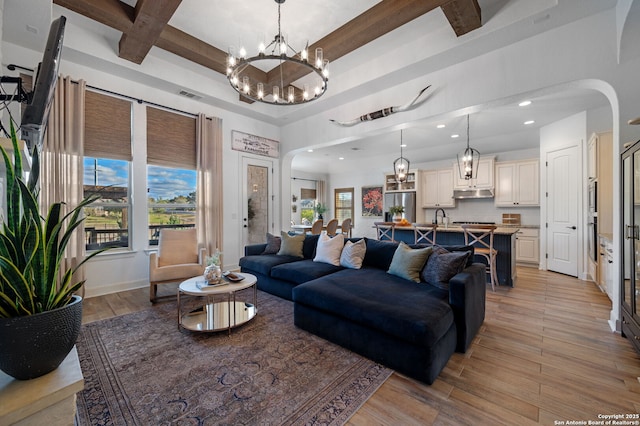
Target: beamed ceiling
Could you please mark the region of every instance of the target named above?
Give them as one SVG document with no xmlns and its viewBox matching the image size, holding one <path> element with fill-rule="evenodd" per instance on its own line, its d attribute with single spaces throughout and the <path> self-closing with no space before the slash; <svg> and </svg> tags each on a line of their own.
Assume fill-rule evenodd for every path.
<svg viewBox="0 0 640 426">
<path fill-rule="evenodd" d="M 157 47 L 222 74 L 226 75 L 226 46 L 216 47 L 168 24 L 171 18 L 180 5 L 181 0 L 137 0 L 134 7 L 117 0 L 53 0 L 54 3 L 122 32 L 119 42 L 119 57 L 141 65 L 153 45 Z M 440 7 L 458 37 L 481 26 L 481 10 L 477 0 L 382 0 L 355 18 L 309 45 L 309 51 L 313 52 L 316 47 L 322 47 L 325 57 L 334 61 L 366 44 L 430 11 Z M 252 79 L 263 82 L 268 93 L 272 86 L 283 81 L 285 86 L 292 84 L 310 72 L 307 68 L 285 63 L 281 73 L 274 68 L 267 72 L 252 66 L 244 73 L 251 75 Z M 240 96 L 243 101 L 252 102 Z"/>
</svg>

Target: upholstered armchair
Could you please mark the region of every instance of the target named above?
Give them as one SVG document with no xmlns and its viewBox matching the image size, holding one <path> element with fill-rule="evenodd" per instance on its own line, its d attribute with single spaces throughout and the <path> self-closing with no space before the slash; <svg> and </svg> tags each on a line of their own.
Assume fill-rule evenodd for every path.
<svg viewBox="0 0 640 426">
<path fill-rule="evenodd" d="M 150 258 L 149 270 L 150 292 L 150 301 L 154 303 L 158 301 L 157 292 L 157 285 L 177 282 L 203 274 L 205 266 L 206 248 L 199 248 L 197 242 L 197 236 L 195 228 L 181 230 L 171 229 L 163 229 L 160 233 L 157 252 L 151 253 Z"/>
</svg>

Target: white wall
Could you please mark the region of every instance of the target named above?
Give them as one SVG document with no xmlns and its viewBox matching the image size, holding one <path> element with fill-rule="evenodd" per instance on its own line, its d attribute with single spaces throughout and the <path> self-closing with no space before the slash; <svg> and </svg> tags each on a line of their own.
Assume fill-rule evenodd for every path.
<svg viewBox="0 0 640 426">
<path fill-rule="evenodd" d="M 224 268 L 235 268 L 243 251 L 241 218 L 242 210 L 240 185 L 242 181 L 242 171 L 241 162 L 243 156 L 261 158 L 231 150 L 231 131 L 236 130 L 276 140 L 280 139 L 279 127 L 264 122 L 252 119 L 218 108 L 183 97 L 156 90 L 151 90 L 145 85 L 117 77 L 93 68 L 85 67 L 63 59 L 60 70 L 61 74 L 86 80 L 87 84 L 193 113 L 201 113 L 222 118 L 223 133 L 224 225 L 224 245 L 221 249 L 224 253 Z M 132 176 L 134 191 L 132 224 L 134 237 L 132 243 L 132 251 L 123 253 L 114 251 L 103 254 L 89 262 L 87 269 L 86 297 L 88 297 L 132 288 L 148 286 L 148 264 L 146 230 L 148 226 L 146 208 L 146 123 L 145 104 L 134 103 L 133 124 L 133 146 L 134 158 Z M 40 58 L 42 53 L 26 49 L 10 43 L 3 42 L 2 46 L 4 63 L 35 64 Z M 279 197 L 280 181 L 276 179 L 274 194 Z M 275 223 L 276 230 L 280 228 L 280 214 L 276 214 Z M 275 175 L 279 177 L 279 166 L 276 160 Z M 135 194 L 142 194 L 142 198 L 136 198 Z"/>
</svg>

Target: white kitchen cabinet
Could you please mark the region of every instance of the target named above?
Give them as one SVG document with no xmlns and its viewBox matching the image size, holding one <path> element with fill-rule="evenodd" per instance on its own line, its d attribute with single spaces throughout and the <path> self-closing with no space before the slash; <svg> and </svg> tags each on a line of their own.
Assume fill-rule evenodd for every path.
<svg viewBox="0 0 640 426">
<path fill-rule="evenodd" d="M 421 182 L 420 186 L 422 190 L 422 208 L 445 207 L 455 207 L 455 200 L 453 197 L 453 181 L 454 183 L 453 171 L 451 168 L 445 169 L 421 171 Z"/>
<path fill-rule="evenodd" d="M 526 263 L 538 265 L 540 260 L 539 255 L 539 230 L 534 228 L 521 228 L 516 233 L 516 262 L 521 263 Z"/>
<path fill-rule="evenodd" d="M 494 189 L 494 157 L 488 157 L 482 158 L 478 161 L 477 178 L 467 180 L 460 176 L 458 163 L 454 163 L 453 167 L 454 183 L 454 189 L 458 190 L 473 189 Z"/>
<path fill-rule="evenodd" d="M 495 199 L 495 206 L 500 207 L 527 206 L 539 206 L 539 160 L 530 160 L 496 163 L 495 168 L 495 178 L 496 182 Z"/>
<path fill-rule="evenodd" d="M 385 183 L 384 192 L 399 192 L 416 191 L 416 178 L 417 174 L 415 171 L 407 172 L 407 177 L 406 182 L 398 183 L 395 178 L 395 174 L 385 174 Z"/>
<path fill-rule="evenodd" d="M 600 235 L 599 240 L 599 256 L 598 256 L 600 272 L 599 283 L 601 290 L 605 292 L 612 301 L 613 299 L 613 290 L 614 282 L 613 278 L 614 272 L 613 268 L 614 256 L 613 244 L 610 240 Z"/>
</svg>

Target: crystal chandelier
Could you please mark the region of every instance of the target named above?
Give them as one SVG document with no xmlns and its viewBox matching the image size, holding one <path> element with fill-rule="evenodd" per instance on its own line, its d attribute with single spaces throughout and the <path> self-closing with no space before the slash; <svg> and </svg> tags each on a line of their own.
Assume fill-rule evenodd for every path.
<svg viewBox="0 0 640 426">
<path fill-rule="evenodd" d="M 406 182 L 410 164 L 409 160 L 403 157 L 403 146 L 402 131 L 401 129 L 400 148 L 400 157 L 395 160 L 393 164 L 394 164 L 394 168 L 395 178 L 396 182 L 401 183 Z"/>
<path fill-rule="evenodd" d="M 457 156 L 459 172 L 460 178 L 466 180 L 475 179 L 477 176 L 478 163 L 480 159 L 480 153 L 476 149 L 470 148 L 469 143 L 469 115 L 467 115 L 467 146 L 462 155 L 458 154 Z"/>
<path fill-rule="evenodd" d="M 294 105 L 306 103 L 317 99 L 324 94 L 327 88 L 329 60 L 323 58 L 322 48 L 315 48 L 315 61 L 310 62 L 308 45 L 298 53 L 288 44 L 281 31 L 281 22 L 280 6 L 286 0 L 275 0 L 278 5 L 278 33 L 268 45 L 261 41 L 257 56 L 247 57 L 247 51 L 242 46 L 236 54 L 230 50 L 227 60 L 227 77 L 232 87 L 243 96 L 257 102 L 279 105 Z M 316 84 L 311 90 L 307 83 L 301 89 L 287 82 L 288 86 L 285 88 L 283 69 L 284 64 L 304 67 L 316 74 Z M 277 68 L 268 73 L 276 73 L 275 83 L 256 80 L 249 68 L 250 64 L 270 60 L 279 62 Z"/>
</svg>

